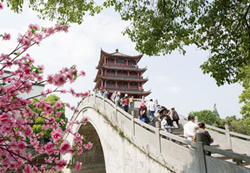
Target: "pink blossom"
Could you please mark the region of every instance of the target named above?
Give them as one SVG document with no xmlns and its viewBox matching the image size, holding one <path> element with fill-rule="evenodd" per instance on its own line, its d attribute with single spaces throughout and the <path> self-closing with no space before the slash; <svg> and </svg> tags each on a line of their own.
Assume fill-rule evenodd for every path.
<svg viewBox="0 0 250 173">
<path fill-rule="evenodd" d="M 0 3 L 0 10 L 4 9 L 3 8 L 3 6 L 1 2 Z"/>
<path fill-rule="evenodd" d="M 25 170 L 24 168 L 25 172 L 26 173 L 32 173 L 33 171 L 32 167 L 30 166 L 32 165 L 25 165 Z"/>
<path fill-rule="evenodd" d="M 68 103 L 66 103 L 65 106 L 69 108 L 70 108 L 70 104 Z"/>
<path fill-rule="evenodd" d="M 80 147 L 77 151 L 78 156 L 79 155 L 83 153 L 83 149 L 81 148 Z"/>
<path fill-rule="evenodd" d="M 7 113 L 2 113 L 4 114 L 0 115 L 0 124 L 3 125 L 7 124 L 8 123 L 10 118 L 11 118 L 11 115 Z"/>
<path fill-rule="evenodd" d="M 92 148 L 93 144 L 90 142 L 86 143 L 88 144 L 84 144 L 85 149 L 90 150 Z"/>
<path fill-rule="evenodd" d="M 55 104 L 55 105 L 57 108 L 61 108 L 63 104 L 62 103 L 59 99 Z"/>
<path fill-rule="evenodd" d="M 46 96 L 46 94 L 43 90 L 41 93 L 41 96 Z"/>
<path fill-rule="evenodd" d="M 46 92 L 48 93 L 52 93 L 52 89 L 47 89 Z"/>
<path fill-rule="evenodd" d="M 83 71 L 80 71 L 80 76 L 85 76 L 87 74 Z"/>
<path fill-rule="evenodd" d="M 62 113 L 59 111 L 55 113 L 56 118 L 57 117 L 60 117 Z"/>
<path fill-rule="evenodd" d="M 81 169 L 82 163 L 81 162 L 77 162 L 73 170 L 74 171 L 79 171 Z"/>
<path fill-rule="evenodd" d="M 35 30 L 39 30 L 40 28 L 38 24 L 30 24 L 29 26 L 30 28 Z"/>
<path fill-rule="evenodd" d="M 62 170 L 63 167 L 66 166 L 67 163 L 66 160 L 59 160 L 57 161 L 56 162 L 56 170 L 58 171 Z"/>
<path fill-rule="evenodd" d="M 61 143 L 60 148 L 59 148 L 61 153 L 63 154 L 67 154 L 65 153 L 69 152 L 70 148 L 70 144 L 66 139 L 65 141 Z"/>
<path fill-rule="evenodd" d="M 32 134 L 33 131 L 32 130 L 30 126 L 29 125 L 25 127 L 25 135 L 28 136 L 31 134 Z"/>
<path fill-rule="evenodd" d="M 58 74 L 54 76 L 54 82 L 56 86 L 62 86 L 66 83 L 67 79 L 64 75 L 60 74 Z"/>
<path fill-rule="evenodd" d="M 4 33 L 3 38 L 3 40 L 10 40 L 11 36 L 10 34 Z M 1 4 L 0 7 L 1 9 Z"/>
<path fill-rule="evenodd" d="M 63 90 L 62 88 L 61 93 L 65 93 L 64 94 L 67 92 L 64 88 Z"/>
<path fill-rule="evenodd" d="M 18 149 L 22 150 L 26 148 L 26 144 L 22 141 L 20 139 L 17 145 Z"/>
<path fill-rule="evenodd" d="M 62 138 L 62 133 L 58 131 L 53 131 L 52 134 L 53 141 L 54 140 L 56 141 Z"/>
</svg>

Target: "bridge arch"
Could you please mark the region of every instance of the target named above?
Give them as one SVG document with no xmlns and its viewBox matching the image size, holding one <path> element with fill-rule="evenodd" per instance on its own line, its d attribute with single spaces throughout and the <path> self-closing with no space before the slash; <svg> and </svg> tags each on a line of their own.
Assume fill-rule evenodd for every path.
<svg viewBox="0 0 250 173">
<path fill-rule="evenodd" d="M 82 162 L 82 166 L 80 171 L 73 171 L 73 173 L 83 173 L 81 172 L 88 173 L 97 173 L 95 172 L 102 173 L 106 173 L 105 162 L 103 149 L 99 135 L 96 129 L 93 124 L 94 123 L 90 121 L 85 125 L 81 125 L 78 131 L 78 132 L 86 138 L 86 141 L 90 141 L 94 144 L 91 150 L 84 150 L 84 152 L 80 155 L 78 155 L 73 158 L 73 162 L 75 162 L 76 164 L 77 161 Z"/>
<path fill-rule="evenodd" d="M 117 107 L 113 102 L 98 95 L 93 95 L 82 100 L 78 107 L 79 112 L 73 115 L 71 121 L 81 121 L 83 117 L 88 117 L 100 140 L 103 151 L 106 172 L 109 173 L 146 172 L 168 173 L 171 172 L 182 173 L 186 172 L 193 173 L 200 173 L 200 170 L 207 169 L 207 173 L 221 173 L 226 171 L 248 173 L 249 169 L 208 156 L 203 156 L 203 160 L 208 164 L 204 168 L 200 162 L 200 157 L 198 157 L 202 150 L 197 150 L 197 144 L 186 140 L 182 138 L 163 131 L 158 128 L 145 124 L 130 114 Z M 74 125 L 72 128 L 72 132 L 81 131 L 80 125 Z M 73 136 L 67 133 L 64 138 L 72 142 L 73 140 Z M 70 160 L 70 155 L 64 155 L 61 159 Z M 214 151 L 224 154 L 225 152 L 221 150 L 213 150 Z M 70 173 L 70 170 L 63 170 L 64 173 Z M 236 154 L 231 154 L 227 152 L 227 155 L 233 156 Z M 248 161 L 250 158 L 240 157 Z M 194 148 L 186 147 L 191 144 Z M 206 149 L 212 150 L 210 147 L 206 147 Z"/>
</svg>

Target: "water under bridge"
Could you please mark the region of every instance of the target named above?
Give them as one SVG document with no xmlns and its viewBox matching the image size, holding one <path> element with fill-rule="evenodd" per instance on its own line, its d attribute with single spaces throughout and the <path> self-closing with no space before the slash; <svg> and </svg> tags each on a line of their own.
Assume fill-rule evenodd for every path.
<svg viewBox="0 0 250 173">
<path fill-rule="evenodd" d="M 86 125 L 74 125 L 72 128 L 73 133 L 77 131 L 85 136 L 87 140 L 94 143 L 93 147 L 90 151 L 86 151 L 81 155 L 72 159 L 83 162 L 82 170 L 77 172 L 92 173 L 166 173 L 171 172 L 184 173 L 250 173 L 250 136 L 243 135 L 238 133 L 230 132 L 228 128 L 222 129 L 207 125 L 208 131 L 214 139 L 214 143 L 211 146 L 203 145 L 202 141 L 194 142 L 189 141 L 183 138 L 183 132 L 176 129 L 173 134 L 164 131 L 159 128 L 144 123 L 138 119 L 138 110 L 134 109 L 126 112 L 111 101 L 100 95 L 93 95 L 83 99 L 78 105 L 78 112 L 73 115 L 72 121 L 80 120 L 84 117 L 88 117 L 90 122 Z M 73 143 L 73 136 L 67 133 L 64 138 Z M 67 161 L 73 158 L 68 154 L 61 157 Z M 135 100 L 135 108 L 142 102 L 147 102 L 144 100 Z M 187 122 L 183 117 L 179 122 L 183 125 Z M 205 151 L 213 152 L 211 156 L 205 155 Z M 65 169 L 64 172 L 67 173 L 71 170 Z"/>
</svg>

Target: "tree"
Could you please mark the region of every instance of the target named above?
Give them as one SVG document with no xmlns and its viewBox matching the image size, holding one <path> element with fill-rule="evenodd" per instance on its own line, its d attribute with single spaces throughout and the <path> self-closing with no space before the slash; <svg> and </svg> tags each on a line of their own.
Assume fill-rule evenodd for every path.
<svg viewBox="0 0 250 173">
<path fill-rule="evenodd" d="M 73 89 L 67 90 L 62 88 L 65 83 L 69 82 L 73 83 L 79 77 L 85 75 L 85 72 L 77 70 L 75 64 L 69 68 L 62 68 L 58 73 L 49 75 L 45 80 L 43 76 L 44 66 L 40 65 L 35 65 L 35 61 L 26 51 L 35 44 L 40 44 L 42 40 L 52 35 L 57 32 L 68 32 L 68 26 L 62 26 L 58 25 L 54 27 L 46 28 L 41 28 L 37 25 L 31 24 L 25 34 L 20 34 L 17 39 L 18 44 L 14 50 L 8 54 L 4 53 L 0 55 L 0 139 L 0 172 L 12 171 L 19 172 L 42 172 L 59 171 L 66 166 L 78 171 L 81 167 L 81 162 L 74 163 L 58 159 L 59 154 L 63 155 L 69 153 L 74 155 L 83 153 L 83 148 L 88 150 L 92 148 L 92 143 L 84 141 L 84 137 L 78 133 L 74 133 L 70 130 L 74 124 L 85 124 L 88 120 L 84 118 L 79 122 L 70 122 L 65 129 L 60 127 L 66 123 L 62 118 L 59 123 L 53 116 L 56 110 L 56 117 L 63 113 L 59 111 L 64 106 L 63 102 L 57 101 L 54 105 L 47 100 L 39 100 L 34 103 L 34 107 L 31 107 L 34 98 L 44 96 L 44 97 L 57 92 L 65 94 L 68 93 L 75 97 L 85 97 L 89 93 L 76 93 Z M 48 89 L 35 96 L 25 99 L 20 96 L 21 93 L 28 93 L 32 90 L 33 86 L 46 83 L 54 86 L 56 89 Z M 33 156 L 26 149 L 33 149 L 39 154 L 47 154 L 48 158 L 44 159 L 44 163 L 39 168 L 33 160 Z M 51 141 L 47 143 L 42 142 L 43 133 L 36 134 L 30 126 L 42 125 L 42 130 L 52 132 L 50 135 Z M 63 135 L 70 132 L 74 137 L 72 145 L 68 141 L 63 139 Z M 10 40 L 11 35 L 6 33 L 1 35 L 3 41 Z M 12 69 L 11 74 L 5 76 L 3 71 L 7 69 Z M 75 111 L 77 109 L 66 102 L 65 105 Z M 37 121 L 39 118 L 43 118 L 43 122 Z M 0 3 L 0 9 L 2 7 Z"/>
<path fill-rule="evenodd" d="M 188 114 L 190 115 L 197 116 L 200 122 L 204 122 L 206 124 L 213 125 L 216 121 L 217 120 L 219 119 L 219 116 L 214 113 L 213 111 L 209 110 L 203 110 L 199 111 L 193 111 Z"/>
<path fill-rule="evenodd" d="M 31 9 L 39 13 L 39 17 L 43 19 L 56 20 L 61 24 L 67 24 L 68 22 L 81 24 L 83 20 L 83 16 L 87 15 L 85 14 L 93 15 L 100 12 L 101 8 L 100 6 L 96 5 L 96 3 L 92 0 L 65 0 L 61 1 L 49 0 L 46 1 L 42 0 L 28 0 L 30 1 L 26 1 Z M 7 0 L 5 1 L 7 5 L 7 6 L 11 8 L 13 11 L 18 13 L 22 12 L 24 1 L 14 0 Z"/>
<path fill-rule="evenodd" d="M 60 127 L 63 131 L 66 129 L 66 125 L 68 121 L 68 120 L 65 114 L 65 106 L 61 101 L 59 97 L 54 94 L 52 94 L 43 99 L 33 99 L 33 102 L 29 106 L 33 112 L 38 114 L 40 116 L 34 120 L 36 124 L 32 126 L 32 129 L 35 134 L 39 134 L 41 133 L 43 134 L 42 138 L 45 139 L 51 138 L 52 129 L 50 129 L 42 130 L 43 124 L 42 124 L 45 120 L 47 118 L 41 115 L 42 111 L 42 109 L 36 109 L 35 106 L 39 101 L 43 100 L 46 102 L 50 103 L 50 106 L 54 106 L 54 108 L 53 113 L 48 117 L 54 117 L 56 122 L 60 125 Z M 65 123 L 66 124 L 62 124 L 61 121 L 62 119 Z M 55 106 L 56 104 L 57 106 L 57 107 Z"/>
<path fill-rule="evenodd" d="M 178 50 L 185 55 L 185 51 L 184 47 L 192 44 L 201 49 L 210 51 L 210 55 L 207 61 L 202 64 L 201 67 L 204 73 L 209 74 L 214 78 L 219 86 L 228 83 L 228 84 L 238 82 L 244 77 L 243 68 L 250 64 L 250 2 L 247 0 L 232 0 L 228 1 L 222 0 L 183 0 L 185 1 L 173 0 L 106 0 L 103 4 L 104 8 L 114 6 L 116 11 L 119 12 L 123 20 L 132 22 L 125 30 L 124 34 L 128 34 L 132 41 L 136 43 L 136 49 L 142 53 L 152 56 L 162 53 L 163 55 L 172 53 L 174 50 Z M 92 15 L 99 13 L 103 7 L 95 4 L 94 0 L 60 1 L 54 1 L 50 0 L 46 1 L 33 1 L 29 0 L 29 5 L 32 9 L 39 12 L 41 17 L 45 19 L 56 20 L 60 23 L 81 23 L 84 15 L 88 12 Z M 22 11 L 24 1 L 10 0 L 6 0 L 7 5 L 16 12 Z"/>
</svg>

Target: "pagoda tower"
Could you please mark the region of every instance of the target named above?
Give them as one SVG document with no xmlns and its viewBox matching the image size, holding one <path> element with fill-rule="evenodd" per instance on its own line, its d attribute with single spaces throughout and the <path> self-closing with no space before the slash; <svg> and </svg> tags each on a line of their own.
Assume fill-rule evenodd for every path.
<svg viewBox="0 0 250 173">
<path fill-rule="evenodd" d="M 120 53 L 117 48 L 115 53 L 108 53 L 102 50 L 101 49 L 99 63 L 97 67 L 98 71 L 96 76 L 94 82 L 96 82 L 95 89 L 103 91 L 107 90 L 110 93 L 116 91 L 121 93 L 121 95 L 128 94 L 128 96 L 134 96 L 134 98 L 142 98 L 142 96 L 146 96 L 150 94 L 150 91 L 144 91 L 143 86 L 148 80 L 147 78 L 143 78 L 142 74 L 148 69 L 146 68 L 139 68 L 138 63 L 143 55 L 134 56 L 130 56 Z"/>
</svg>

